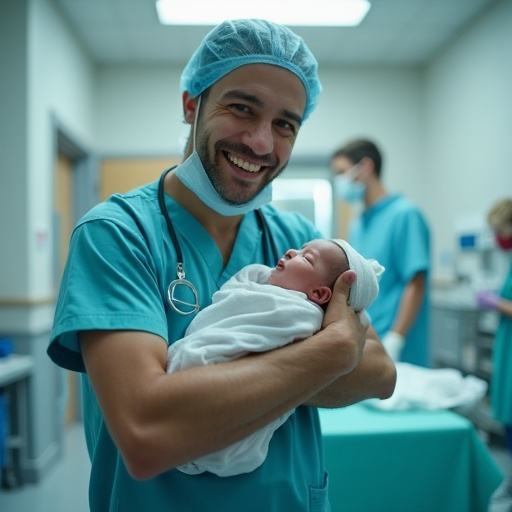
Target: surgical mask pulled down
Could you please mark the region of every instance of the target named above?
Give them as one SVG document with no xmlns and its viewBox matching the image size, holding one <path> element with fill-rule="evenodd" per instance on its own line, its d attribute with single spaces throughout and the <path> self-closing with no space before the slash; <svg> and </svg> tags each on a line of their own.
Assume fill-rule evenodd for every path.
<svg viewBox="0 0 512 512">
<path fill-rule="evenodd" d="M 223 216 L 232 216 L 245 214 L 271 202 L 272 200 L 272 184 L 268 185 L 253 198 L 249 201 L 240 205 L 235 205 L 227 203 L 220 197 L 210 181 L 203 166 L 199 156 L 195 149 L 190 156 L 176 169 L 176 176 L 210 208 Z"/>
<path fill-rule="evenodd" d="M 355 181 L 350 171 L 336 175 L 334 178 L 334 189 L 337 196 L 341 199 L 349 203 L 355 203 L 363 201 L 365 196 L 366 186 L 364 182 L 360 181 Z"/>
</svg>

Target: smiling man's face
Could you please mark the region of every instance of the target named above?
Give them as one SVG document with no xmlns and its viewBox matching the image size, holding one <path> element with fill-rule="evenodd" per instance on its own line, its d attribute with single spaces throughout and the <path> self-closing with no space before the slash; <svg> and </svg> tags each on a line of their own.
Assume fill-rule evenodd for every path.
<svg viewBox="0 0 512 512">
<path fill-rule="evenodd" d="M 285 169 L 299 131 L 306 102 L 306 92 L 300 79 L 289 70 L 268 64 L 251 64 L 236 69 L 215 83 L 208 91 L 200 105 L 197 132 L 197 150 L 209 179 L 219 195 L 227 202 L 233 204 L 243 204 L 250 200 Z"/>
</svg>

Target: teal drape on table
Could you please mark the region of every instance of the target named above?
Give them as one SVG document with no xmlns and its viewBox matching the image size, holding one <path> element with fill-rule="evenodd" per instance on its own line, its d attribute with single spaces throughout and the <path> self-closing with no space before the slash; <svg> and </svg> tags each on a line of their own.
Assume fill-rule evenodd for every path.
<svg viewBox="0 0 512 512">
<path fill-rule="evenodd" d="M 450 411 L 382 411 L 363 404 L 357 404 L 341 409 L 320 411 L 325 454 L 325 462 L 330 481 L 329 490 L 332 512 L 486 512 L 489 499 L 504 477 L 474 427 L 468 420 Z"/>
</svg>

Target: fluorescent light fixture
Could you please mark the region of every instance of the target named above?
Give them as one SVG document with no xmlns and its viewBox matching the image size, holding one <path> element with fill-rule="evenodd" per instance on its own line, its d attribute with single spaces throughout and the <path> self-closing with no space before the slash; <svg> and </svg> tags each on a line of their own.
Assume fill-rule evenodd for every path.
<svg viewBox="0 0 512 512">
<path fill-rule="evenodd" d="M 370 8 L 370 2 L 366 0 L 258 0 L 250 2 L 239 0 L 156 0 L 156 7 L 160 23 L 168 25 L 216 25 L 228 19 L 251 18 L 259 18 L 290 26 L 355 26 L 361 23 Z"/>
</svg>

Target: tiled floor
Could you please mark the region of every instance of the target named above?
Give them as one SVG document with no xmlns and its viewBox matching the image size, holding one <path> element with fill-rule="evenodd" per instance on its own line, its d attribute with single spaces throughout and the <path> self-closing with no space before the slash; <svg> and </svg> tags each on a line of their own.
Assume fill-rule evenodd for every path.
<svg viewBox="0 0 512 512">
<path fill-rule="evenodd" d="M 86 449 L 82 424 L 76 424 L 67 431 L 64 448 L 65 452 L 65 457 L 51 469 L 38 485 L 27 484 L 10 491 L 0 491 L 0 512 L 89 512 L 87 492 L 90 467 L 90 464 Z"/>
<path fill-rule="evenodd" d="M 88 512 L 87 488 L 90 465 L 87 453 L 81 423 L 68 430 L 65 441 L 65 456 L 38 485 L 25 485 L 15 490 L 5 492 L 0 490 L 0 512 Z M 511 474 L 512 470 L 512 461 L 506 450 L 501 446 L 494 444 L 489 447 L 490 451 L 500 468 L 506 473 Z"/>
</svg>

